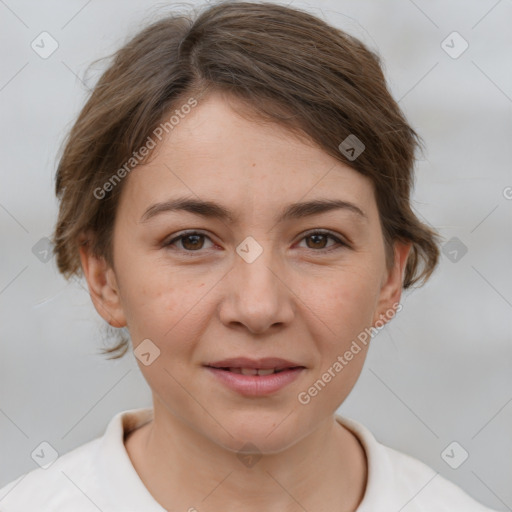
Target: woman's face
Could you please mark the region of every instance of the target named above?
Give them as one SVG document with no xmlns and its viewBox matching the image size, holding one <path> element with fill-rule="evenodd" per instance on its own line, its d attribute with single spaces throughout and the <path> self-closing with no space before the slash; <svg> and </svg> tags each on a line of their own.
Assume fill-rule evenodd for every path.
<svg viewBox="0 0 512 512">
<path fill-rule="evenodd" d="M 396 265 L 391 271 L 386 268 L 383 238 L 371 182 L 364 176 L 274 124 L 261 124 L 245 120 L 221 97 L 214 94 L 190 111 L 162 142 L 152 163 L 134 169 L 126 179 L 118 208 L 113 237 L 114 270 L 105 268 L 93 255 L 81 255 L 95 305 L 102 316 L 112 315 L 115 324 L 128 326 L 141 371 L 153 391 L 155 408 L 218 444 L 234 451 L 249 441 L 262 452 L 280 451 L 304 437 L 332 415 L 350 392 L 360 374 L 368 347 L 358 336 L 391 310 L 400 297 L 402 273 L 409 247 L 395 245 Z M 299 366 L 272 376 L 240 374 L 237 366 L 257 366 L 261 358 L 279 358 L 287 361 L 272 366 Z M 186 209 L 171 207 L 178 198 L 209 205 Z M 296 206 L 316 201 L 339 201 L 339 207 Z M 232 358 L 249 358 L 250 362 L 223 361 Z M 216 364 L 232 370 L 208 368 Z"/>
</svg>

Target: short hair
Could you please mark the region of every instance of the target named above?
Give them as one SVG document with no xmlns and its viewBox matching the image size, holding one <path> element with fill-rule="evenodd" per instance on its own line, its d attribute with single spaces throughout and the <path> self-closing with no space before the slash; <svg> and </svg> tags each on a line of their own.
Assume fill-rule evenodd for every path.
<svg viewBox="0 0 512 512">
<path fill-rule="evenodd" d="M 412 244 L 404 274 L 403 289 L 421 281 L 422 286 L 435 269 L 439 259 L 438 234 L 432 227 L 420 221 L 411 208 L 410 197 L 414 181 L 415 151 L 422 146 L 421 139 L 407 122 L 399 106 L 388 90 L 378 55 L 356 38 L 305 11 L 268 2 L 259 3 L 223 1 L 193 13 L 168 15 L 144 28 L 113 55 L 112 61 L 95 86 L 66 139 L 56 173 L 56 193 L 60 203 L 53 239 L 58 269 L 67 278 L 80 275 L 79 238 L 82 233 L 92 232 L 91 250 L 112 265 L 112 234 L 118 200 L 129 168 L 149 160 L 149 156 L 125 166 L 175 108 L 213 91 L 240 100 L 246 114 L 262 121 L 275 122 L 313 143 L 334 157 L 370 179 L 373 186 L 386 248 L 386 262 L 389 269 L 393 264 L 392 242 L 400 241 Z M 363 151 L 357 156 L 342 150 L 347 140 L 356 142 Z M 123 340 L 107 352 L 111 353 L 127 349 L 127 341 Z"/>
</svg>

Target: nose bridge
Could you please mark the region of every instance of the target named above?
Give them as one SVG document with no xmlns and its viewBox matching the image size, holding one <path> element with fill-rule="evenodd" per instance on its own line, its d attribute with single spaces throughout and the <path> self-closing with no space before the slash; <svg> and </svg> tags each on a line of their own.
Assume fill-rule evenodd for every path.
<svg viewBox="0 0 512 512">
<path fill-rule="evenodd" d="M 262 294 L 267 301 L 279 293 L 279 281 L 275 275 L 277 267 L 281 267 L 278 262 L 269 237 L 258 237 L 258 240 L 252 236 L 248 236 L 236 247 L 237 257 L 235 261 L 236 270 L 241 279 L 241 283 L 244 288 L 245 293 L 251 295 L 258 295 Z"/>
<path fill-rule="evenodd" d="M 261 332 L 275 324 L 289 322 L 293 314 L 293 310 L 287 290 L 283 283 L 285 277 L 278 275 L 283 272 L 283 267 L 268 238 L 266 243 L 262 238 L 259 242 L 253 237 L 249 236 L 237 246 L 231 277 L 230 290 L 231 298 L 229 312 L 223 319 L 243 324 L 253 332 Z"/>
</svg>

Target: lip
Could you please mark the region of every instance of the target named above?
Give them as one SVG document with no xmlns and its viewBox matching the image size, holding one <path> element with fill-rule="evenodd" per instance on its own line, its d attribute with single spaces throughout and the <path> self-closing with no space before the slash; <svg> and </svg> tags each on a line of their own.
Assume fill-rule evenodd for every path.
<svg viewBox="0 0 512 512">
<path fill-rule="evenodd" d="M 278 373 L 262 376 L 244 375 L 225 370 L 209 367 L 205 367 L 209 372 L 215 376 L 218 380 L 229 388 L 245 396 L 249 396 L 254 397 L 270 395 L 279 391 L 299 377 L 299 376 L 305 369 L 304 367 L 285 370 Z"/>
<path fill-rule="evenodd" d="M 280 358 L 273 358 L 251 359 L 243 357 L 237 357 L 214 362 L 203 366 L 219 381 L 230 389 L 245 396 L 252 397 L 267 396 L 276 393 L 297 379 L 306 368 L 298 363 Z M 232 372 L 222 368 L 252 368 L 267 369 L 274 368 L 278 369 L 285 368 L 278 373 L 267 375 L 245 375 Z"/>
<path fill-rule="evenodd" d="M 285 368 L 300 367 L 305 368 L 300 363 L 280 358 L 271 357 L 256 359 L 252 359 L 245 357 L 238 357 L 234 358 L 231 358 L 208 363 L 204 366 L 220 368 L 252 368 L 269 369 L 274 368 L 278 369 Z"/>
</svg>

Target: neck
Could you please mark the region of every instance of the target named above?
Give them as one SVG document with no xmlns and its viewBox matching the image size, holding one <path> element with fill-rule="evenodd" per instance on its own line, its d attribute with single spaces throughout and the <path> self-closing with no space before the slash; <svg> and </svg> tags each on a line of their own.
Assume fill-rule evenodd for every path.
<svg viewBox="0 0 512 512">
<path fill-rule="evenodd" d="M 155 499 L 167 510 L 200 510 L 205 512 L 222 510 L 226 512 L 244 511 L 293 512 L 297 511 L 322 512 L 335 509 L 341 512 L 351 512 L 356 510 L 364 495 L 367 477 L 367 465 L 364 450 L 355 436 L 331 416 L 324 421 L 305 437 L 279 453 L 263 454 L 242 457 L 212 441 L 190 427 L 161 407 L 155 407 L 154 420 L 132 433 L 125 442 L 128 453 L 136 470 L 144 484 Z"/>
</svg>

